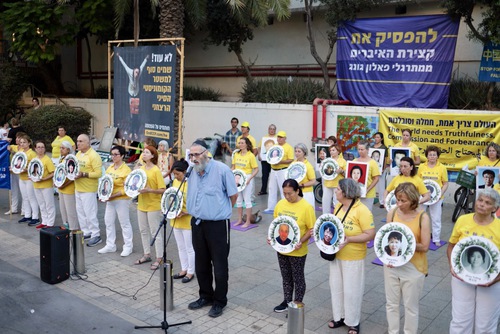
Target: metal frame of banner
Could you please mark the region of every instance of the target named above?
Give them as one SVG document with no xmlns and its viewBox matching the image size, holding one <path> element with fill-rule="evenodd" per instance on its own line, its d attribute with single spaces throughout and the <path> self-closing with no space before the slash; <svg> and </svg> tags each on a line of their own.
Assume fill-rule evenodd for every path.
<svg viewBox="0 0 500 334">
<path fill-rule="evenodd" d="M 179 110 L 178 127 L 178 136 L 177 141 L 173 144 L 171 149 L 177 146 L 177 158 L 180 159 L 182 155 L 182 131 L 183 109 L 183 91 L 184 69 L 184 48 L 185 38 L 179 38 L 167 38 L 145 39 L 139 39 L 138 42 L 168 42 L 172 45 L 175 45 L 177 52 L 180 57 L 179 89 L 178 110 Z M 112 45 L 120 46 L 123 43 L 134 43 L 134 39 L 130 40 L 118 40 L 108 41 L 108 126 L 112 126 L 111 121 L 112 116 L 111 112 L 111 61 L 114 54 L 111 49 Z M 143 150 L 140 148 L 129 146 L 126 139 L 122 146 L 128 149 L 128 148 Z M 180 46 L 177 44 L 180 43 Z"/>
</svg>

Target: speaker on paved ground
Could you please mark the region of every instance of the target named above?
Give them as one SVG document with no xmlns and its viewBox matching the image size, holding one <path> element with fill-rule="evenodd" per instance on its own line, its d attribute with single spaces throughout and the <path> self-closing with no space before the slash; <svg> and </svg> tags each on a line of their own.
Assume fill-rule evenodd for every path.
<svg viewBox="0 0 500 334">
<path fill-rule="evenodd" d="M 47 283 L 52 284 L 58 283 L 67 279 L 70 273 L 69 260 L 70 256 L 69 249 L 69 230 L 59 227 L 49 227 L 40 229 L 40 270 L 41 280 Z"/>
</svg>

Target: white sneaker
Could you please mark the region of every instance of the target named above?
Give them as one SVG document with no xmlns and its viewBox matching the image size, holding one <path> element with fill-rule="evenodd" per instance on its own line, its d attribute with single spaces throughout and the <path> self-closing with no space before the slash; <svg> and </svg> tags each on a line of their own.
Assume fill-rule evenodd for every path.
<svg viewBox="0 0 500 334">
<path fill-rule="evenodd" d="M 132 249 L 130 248 L 124 248 L 120 255 L 123 257 L 127 257 L 128 256 L 132 253 Z"/>
<path fill-rule="evenodd" d="M 11 212 L 11 210 L 8 211 L 3 214 L 7 215 L 14 214 L 18 214 L 18 212 L 14 211 Z"/>
<path fill-rule="evenodd" d="M 99 250 L 98 249 L 98 253 L 102 254 L 107 253 L 116 252 L 116 247 L 111 247 L 106 245 L 105 247 L 104 247 Z"/>
</svg>

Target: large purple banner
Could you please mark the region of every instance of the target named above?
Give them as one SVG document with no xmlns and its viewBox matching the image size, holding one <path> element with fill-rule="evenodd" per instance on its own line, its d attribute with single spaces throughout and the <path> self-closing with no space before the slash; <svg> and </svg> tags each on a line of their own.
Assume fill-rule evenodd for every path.
<svg viewBox="0 0 500 334">
<path fill-rule="evenodd" d="M 459 23 L 452 21 L 450 17 L 445 15 L 366 19 L 358 19 L 353 22 L 347 22 L 338 30 L 337 55 L 338 98 L 350 100 L 354 105 L 396 107 L 435 108 L 447 108 L 449 90 Z"/>
</svg>

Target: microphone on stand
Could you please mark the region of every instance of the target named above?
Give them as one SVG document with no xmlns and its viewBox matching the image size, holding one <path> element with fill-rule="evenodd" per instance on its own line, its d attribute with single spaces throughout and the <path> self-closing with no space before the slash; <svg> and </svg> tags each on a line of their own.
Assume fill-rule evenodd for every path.
<svg viewBox="0 0 500 334">
<path fill-rule="evenodd" d="M 185 178 L 188 178 L 190 175 L 194 167 L 193 165 L 190 165 L 187 170 L 186 175 L 185 173 Z"/>
</svg>

